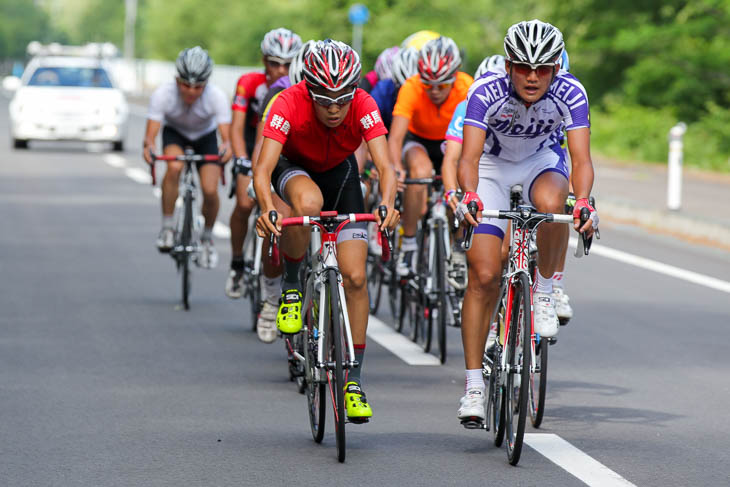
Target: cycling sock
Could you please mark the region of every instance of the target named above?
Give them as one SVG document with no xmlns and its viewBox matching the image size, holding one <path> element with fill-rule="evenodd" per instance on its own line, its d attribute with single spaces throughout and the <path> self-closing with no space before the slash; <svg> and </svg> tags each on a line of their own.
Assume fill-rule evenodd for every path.
<svg viewBox="0 0 730 487">
<path fill-rule="evenodd" d="M 539 271 L 536 273 L 537 277 L 534 288 L 535 292 L 548 294 L 552 293 L 553 281 L 552 277 L 550 278 L 543 277 Z"/>
<path fill-rule="evenodd" d="M 363 361 L 366 344 L 354 344 L 355 359 L 359 364 L 359 366 L 354 368 L 350 368 L 348 372 L 347 382 L 355 382 L 361 385 L 361 373 L 363 366 Z"/>
<path fill-rule="evenodd" d="M 476 388 L 484 390 L 486 388 L 483 377 L 483 372 L 481 368 L 479 369 L 466 369 L 466 374 L 465 389 L 467 392 L 471 389 L 475 389 Z"/>
<path fill-rule="evenodd" d="M 283 259 L 283 265 L 284 269 L 282 282 L 283 280 L 282 290 L 285 291 L 291 289 L 296 289 L 301 291 L 300 274 L 300 268 L 304 258 L 304 256 L 297 259 L 291 257 L 282 252 L 281 252 Z"/>
<path fill-rule="evenodd" d="M 162 220 L 162 228 L 167 229 L 171 229 L 174 227 L 173 216 L 169 216 L 163 215 Z"/>
<path fill-rule="evenodd" d="M 270 298 L 277 300 L 279 299 L 281 292 L 281 276 L 277 276 L 271 278 L 264 276 L 263 280 L 262 295 L 262 300 L 267 300 Z"/>
<path fill-rule="evenodd" d="M 562 272 L 555 272 L 552 277 L 553 281 L 553 288 L 558 288 L 563 289 L 564 287 L 564 273 Z"/>
<path fill-rule="evenodd" d="M 233 270 L 238 271 L 242 271 L 244 268 L 244 260 L 243 256 L 234 256 L 231 261 L 230 268 Z"/>
<path fill-rule="evenodd" d="M 407 236 L 403 235 L 401 249 L 403 251 L 417 250 L 418 248 L 416 238 L 415 236 Z"/>
<path fill-rule="evenodd" d="M 205 227 L 203 230 L 201 237 L 201 240 L 206 241 L 212 241 L 212 227 Z"/>
</svg>

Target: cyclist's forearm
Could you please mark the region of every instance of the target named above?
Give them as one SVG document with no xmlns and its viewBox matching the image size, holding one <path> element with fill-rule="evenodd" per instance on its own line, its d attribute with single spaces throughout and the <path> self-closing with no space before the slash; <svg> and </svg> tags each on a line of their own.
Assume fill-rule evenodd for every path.
<svg viewBox="0 0 730 487">
<path fill-rule="evenodd" d="M 254 185 L 258 201 L 263 211 L 267 212 L 275 209 L 270 189 L 271 181 L 271 176 L 279 160 L 283 146 L 280 142 L 268 138 L 264 138 L 262 145 L 261 153 L 254 171 Z"/>
<path fill-rule="evenodd" d="M 145 132 L 145 136 L 143 142 L 143 148 L 147 149 L 155 146 L 155 141 L 158 133 L 161 126 L 160 122 L 148 119 Z"/>
<path fill-rule="evenodd" d="M 465 192 L 475 192 L 478 185 L 478 168 L 479 160 L 481 156 L 486 135 L 485 131 L 476 127 L 465 125 L 462 152 L 458 165 L 457 173 L 458 183 L 461 189 Z"/>
<path fill-rule="evenodd" d="M 446 149 L 443 160 L 442 167 L 442 175 L 444 188 L 446 191 L 458 189 L 457 174 L 457 168 L 458 160 L 461 150 L 461 144 L 452 140 L 446 140 Z"/>
<path fill-rule="evenodd" d="M 573 170 L 572 177 L 573 189 L 576 199 L 588 198 L 590 196 L 594 179 L 594 171 L 592 163 L 589 159 L 581 162 L 573 161 Z"/>
<path fill-rule="evenodd" d="M 246 150 L 244 138 L 244 130 L 246 118 L 246 113 L 235 110 L 234 109 L 228 137 L 235 156 L 240 157 L 248 158 L 248 154 Z"/>
</svg>

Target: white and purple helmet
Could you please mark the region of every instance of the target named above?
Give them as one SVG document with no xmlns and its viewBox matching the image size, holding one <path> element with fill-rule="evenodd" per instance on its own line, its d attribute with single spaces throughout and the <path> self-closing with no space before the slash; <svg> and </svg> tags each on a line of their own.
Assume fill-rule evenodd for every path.
<svg viewBox="0 0 730 487">
<path fill-rule="evenodd" d="M 510 26 L 504 40 L 504 47 L 507 58 L 511 61 L 526 63 L 533 65 L 542 64 L 552 64 L 557 63 L 564 49 L 563 34 L 555 27 L 548 23 L 536 19 L 529 21 L 523 21 Z"/>
</svg>

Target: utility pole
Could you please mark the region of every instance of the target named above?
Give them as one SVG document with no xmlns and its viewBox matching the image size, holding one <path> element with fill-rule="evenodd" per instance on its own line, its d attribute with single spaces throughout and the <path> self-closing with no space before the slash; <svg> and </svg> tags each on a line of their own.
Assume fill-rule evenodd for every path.
<svg viewBox="0 0 730 487">
<path fill-rule="evenodd" d="M 136 21 L 138 0 L 125 0 L 125 20 L 124 39 L 123 54 L 125 59 L 129 61 L 133 60 L 135 57 L 135 27 Z"/>
</svg>

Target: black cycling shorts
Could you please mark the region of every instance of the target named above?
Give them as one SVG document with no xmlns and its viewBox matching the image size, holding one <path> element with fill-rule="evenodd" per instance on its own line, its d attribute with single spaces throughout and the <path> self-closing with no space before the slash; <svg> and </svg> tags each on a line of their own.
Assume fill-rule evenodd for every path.
<svg viewBox="0 0 730 487">
<path fill-rule="evenodd" d="M 405 156 L 405 152 L 414 146 L 420 146 L 426 151 L 433 165 L 436 174 L 440 174 L 444 153 L 444 144 L 445 140 L 434 140 L 423 138 L 408 131 L 404 139 L 403 148 L 403 157 Z"/>
<path fill-rule="evenodd" d="M 290 204 L 284 196 L 287 182 L 294 176 L 301 175 L 309 177 L 319 188 L 323 197 L 322 211 L 336 211 L 340 214 L 361 213 L 365 212 L 363 195 L 361 187 L 357 162 L 353 154 L 332 169 L 322 172 L 315 172 L 304 169 L 282 155 L 272 173 L 271 180 L 277 193 L 286 203 Z M 362 222 L 348 224 L 339 234 L 338 243 L 347 240 L 355 239 L 367 242 L 367 223 Z"/>
<path fill-rule="evenodd" d="M 201 154 L 206 155 L 210 154 L 214 155 L 218 155 L 218 144 L 216 130 L 210 132 L 193 141 L 189 139 L 173 128 L 168 126 L 164 126 L 162 136 L 163 149 L 170 145 L 179 145 L 183 150 L 187 147 L 191 147 L 196 154 Z M 215 161 L 200 161 L 196 163 L 198 168 L 203 165 L 209 163 L 215 163 Z"/>
</svg>

